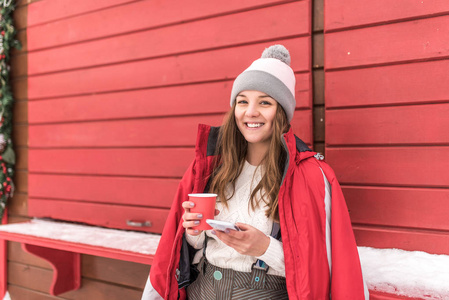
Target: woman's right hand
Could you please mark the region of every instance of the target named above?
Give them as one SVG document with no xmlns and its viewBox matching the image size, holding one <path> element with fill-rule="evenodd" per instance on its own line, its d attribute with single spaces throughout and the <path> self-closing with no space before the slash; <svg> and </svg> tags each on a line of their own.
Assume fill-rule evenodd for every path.
<svg viewBox="0 0 449 300">
<path fill-rule="evenodd" d="M 194 202 L 186 201 L 182 203 L 182 207 L 184 208 L 184 213 L 182 217 L 183 221 L 184 219 L 182 226 L 186 229 L 186 233 L 195 236 L 199 235 L 202 231 L 197 229 L 191 228 L 200 224 L 200 219 L 201 221 L 203 217 L 202 214 L 198 213 L 192 213 L 191 214 L 190 209 L 194 207 Z M 215 215 L 219 215 L 219 210 L 215 209 Z"/>
</svg>

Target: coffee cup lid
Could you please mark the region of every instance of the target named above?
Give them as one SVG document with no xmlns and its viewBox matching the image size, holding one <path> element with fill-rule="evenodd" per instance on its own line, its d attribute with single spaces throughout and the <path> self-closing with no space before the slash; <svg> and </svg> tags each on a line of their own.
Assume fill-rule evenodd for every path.
<svg viewBox="0 0 449 300">
<path fill-rule="evenodd" d="M 192 194 L 188 194 L 188 196 L 195 197 L 216 197 L 219 195 L 212 193 L 194 193 Z"/>
</svg>

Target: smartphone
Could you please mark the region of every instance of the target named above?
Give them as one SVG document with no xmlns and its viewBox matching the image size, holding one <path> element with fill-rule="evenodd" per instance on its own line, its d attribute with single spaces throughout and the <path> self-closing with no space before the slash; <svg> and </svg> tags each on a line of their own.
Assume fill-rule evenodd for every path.
<svg viewBox="0 0 449 300">
<path fill-rule="evenodd" d="M 240 231 L 240 229 L 234 224 L 229 222 L 216 220 L 212 219 L 206 219 L 206 221 L 209 225 L 215 229 L 222 231 L 225 231 L 226 229 Z"/>
</svg>

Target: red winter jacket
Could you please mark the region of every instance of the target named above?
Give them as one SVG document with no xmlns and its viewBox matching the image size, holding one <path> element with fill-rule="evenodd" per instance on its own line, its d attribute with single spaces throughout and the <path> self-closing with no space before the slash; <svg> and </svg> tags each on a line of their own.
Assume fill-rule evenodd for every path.
<svg viewBox="0 0 449 300">
<path fill-rule="evenodd" d="M 288 153 L 287 169 L 279 193 L 279 213 L 285 263 L 287 288 L 289 299 L 305 299 L 309 300 L 326 299 L 339 300 L 365 300 L 363 281 L 360 262 L 348 212 L 342 192 L 332 169 L 325 163 L 315 158 L 316 153 L 311 151 L 300 139 L 296 138 L 291 130 L 284 135 L 284 145 Z M 181 249 L 184 231 L 181 218 L 183 214 L 182 202 L 187 201 L 189 193 L 204 192 L 208 178 L 212 171 L 213 155 L 217 138 L 218 128 L 200 124 L 197 140 L 195 159 L 186 172 L 181 181 L 164 228 L 160 242 L 151 267 L 150 278 L 151 286 L 165 299 L 186 299 L 185 288 L 178 289 L 178 279 L 181 286 L 183 281 L 180 261 L 185 254 Z M 331 277 L 327 257 L 326 240 L 325 183 L 323 179 L 323 172 L 331 186 Z"/>
</svg>

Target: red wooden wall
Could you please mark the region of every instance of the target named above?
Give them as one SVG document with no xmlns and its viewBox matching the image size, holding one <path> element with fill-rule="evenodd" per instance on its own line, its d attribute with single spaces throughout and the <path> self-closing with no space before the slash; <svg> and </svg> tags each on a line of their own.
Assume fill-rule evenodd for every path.
<svg viewBox="0 0 449 300">
<path fill-rule="evenodd" d="M 152 232 L 161 232 L 179 179 L 193 158 L 193 151 L 198 123 L 220 125 L 224 114 L 229 108 L 229 97 L 233 79 L 261 54 L 264 48 L 274 43 L 282 43 L 290 50 L 297 81 L 297 111 L 293 124 L 296 133 L 312 146 L 311 39 L 311 1 L 238 0 L 226 1 L 132 1 L 128 0 L 102 1 L 82 0 L 75 2 L 41 0 L 28 6 L 29 184 L 29 215 L 77 221 L 118 228 L 135 229 L 126 225 L 126 219 L 149 220 L 154 226 L 145 230 Z"/>
<path fill-rule="evenodd" d="M 342 0 L 338 1 L 325 1 L 325 37 L 326 157 L 341 181 L 349 208 L 358 244 L 382 248 L 399 248 L 407 250 L 421 250 L 432 253 L 449 253 L 449 121 L 449 1 L 396 1 Z"/>
</svg>

